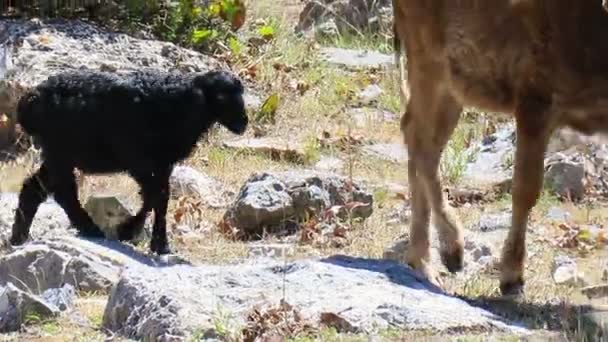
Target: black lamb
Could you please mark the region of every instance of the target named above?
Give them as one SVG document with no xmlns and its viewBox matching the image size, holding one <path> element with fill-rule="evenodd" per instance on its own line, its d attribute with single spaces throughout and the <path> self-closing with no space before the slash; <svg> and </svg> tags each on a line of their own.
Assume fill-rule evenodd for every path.
<svg viewBox="0 0 608 342">
<path fill-rule="evenodd" d="M 125 172 L 135 179 L 141 189 L 143 204 L 141 209 L 117 228 L 120 241 L 130 241 L 143 227 L 147 213 L 154 210 L 154 222 L 150 249 L 159 254 L 171 253 L 166 233 L 166 215 L 169 196 L 169 178 L 175 164 L 189 156 L 201 136 L 217 122 L 236 134 L 242 135 L 246 130 L 248 122 L 243 96 L 244 88 L 237 76 L 225 71 L 213 71 L 188 75 L 151 71 L 140 71 L 122 75 L 89 71 L 72 71 L 51 76 L 19 100 L 17 111 L 18 122 L 26 133 L 33 137 L 42 150 L 42 163 L 39 169 L 23 183 L 10 241 L 14 245 L 22 245 L 29 237 L 30 226 L 39 206 L 51 193 L 82 237 L 104 237 L 103 232 L 97 227 L 78 201 L 74 169 L 79 169 L 83 174 Z"/>
</svg>

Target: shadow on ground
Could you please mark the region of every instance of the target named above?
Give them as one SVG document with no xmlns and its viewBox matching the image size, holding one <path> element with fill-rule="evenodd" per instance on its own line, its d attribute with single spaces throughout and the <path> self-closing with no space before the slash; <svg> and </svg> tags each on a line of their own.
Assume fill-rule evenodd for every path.
<svg viewBox="0 0 608 342">
<path fill-rule="evenodd" d="M 537 330 L 544 330 L 563 333 L 567 335 L 568 340 L 583 341 L 598 341 L 601 334 L 600 329 L 595 321 L 591 318 L 594 308 L 588 305 L 574 305 L 563 302 L 547 303 L 539 303 L 523 302 L 511 299 L 505 299 L 498 297 L 485 297 L 467 298 L 463 296 L 456 296 L 472 305 L 484 309 L 507 320 L 521 323 L 530 329 Z"/>
</svg>

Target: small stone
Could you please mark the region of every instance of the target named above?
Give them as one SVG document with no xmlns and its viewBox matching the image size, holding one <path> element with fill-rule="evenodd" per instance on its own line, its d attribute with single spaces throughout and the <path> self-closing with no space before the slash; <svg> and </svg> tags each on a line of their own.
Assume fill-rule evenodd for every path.
<svg viewBox="0 0 608 342">
<path fill-rule="evenodd" d="M 553 277 L 554 281 L 557 285 L 561 285 L 576 286 L 582 284 L 582 279 L 578 274 L 576 262 L 571 258 L 567 256 L 556 256 L 553 263 Z"/>
<path fill-rule="evenodd" d="M 171 192 L 172 198 L 177 198 L 185 196 L 193 197 L 200 200 L 211 208 L 224 208 L 228 206 L 230 197 L 234 196 L 232 192 L 227 190 L 220 182 L 206 175 L 191 167 L 180 165 L 175 167 L 170 177 Z"/>
<path fill-rule="evenodd" d="M 326 22 L 320 24 L 316 26 L 316 34 L 322 37 L 338 37 L 339 35 L 339 30 L 334 20 L 332 19 L 331 19 Z"/>
<path fill-rule="evenodd" d="M 372 84 L 368 86 L 357 95 L 357 104 L 360 106 L 370 106 L 376 104 L 379 97 L 382 95 L 383 91 L 381 87 L 376 84 Z"/>
<path fill-rule="evenodd" d="M 481 186 L 485 186 L 489 185 L 494 186 L 510 179 L 512 175 L 514 146 L 513 139 L 515 129 L 513 125 L 509 124 L 497 128 L 496 132 L 470 147 L 461 153 L 462 158 L 468 159 L 472 157 L 471 161 L 467 163 L 463 175 L 463 179 L 472 184 Z"/>
<path fill-rule="evenodd" d="M 585 192 L 585 170 L 583 165 L 567 162 L 557 162 L 552 164 L 545 173 L 545 181 L 556 195 L 566 199 L 570 199 L 576 201 L 583 199 Z"/>
<path fill-rule="evenodd" d="M 294 246 L 286 244 L 257 244 L 248 246 L 248 258 L 259 258 L 261 257 L 282 259 L 294 253 Z"/>
<path fill-rule="evenodd" d="M 546 215 L 546 218 L 551 220 L 558 221 L 567 221 L 571 218 L 571 214 L 567 211 L 561 208 L 557 207 L 551 207 L 548 211 Z"/>
<path fill-rule="evenodd" d="M 480 218 L 478 228 L 480 230 L 483 232 L 490 232 L 499 230 L 510 229 L 511 225 L 511 212 L 501 212 L 503 213 L 489 214 L 483 214 Z"/>
<path fill-rule="evenodd" d="M 57 307 L 61 311 L 65 311 L 73 307 L 75 298 L 75 288 L 70 284 L 64 284 L 64 286 L 60 288 L 54 288 L 45 290 L 42 294 L 44 301 Z"/>
<path fill-rule="evenodd" d="M 477 262 L 483 257 L 491 257 L 492 255 L 492 250 L 489 246 L 485 245 L 480 245 L 482 246 L 478 246 L 472 251 L 473 260 Z"/>
</svg>

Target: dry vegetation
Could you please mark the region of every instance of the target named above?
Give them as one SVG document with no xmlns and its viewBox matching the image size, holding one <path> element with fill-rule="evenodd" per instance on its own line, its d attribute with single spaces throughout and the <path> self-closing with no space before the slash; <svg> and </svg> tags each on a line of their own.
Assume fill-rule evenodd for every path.
<svg viewBox="0 0 608 342">
<path fill-rule="evenodd" d="M 281 100 L 273 124 L 264 124 L 262 129 L 270 136 L 280 136 L 303 142 L 310 164 L 322 153 L 339 156 L 348 161 L 344 173 L 379 184 L 390 183 L 407 184 L 406 166 L 381 161 L 364 155 L 353 146 L 345 150 L 321 148 L 316 139 L 325 130 L 334 135 L 360 135 L 365 139 L 380 142 L 401 142 L 398 122 L 375 124 L 364 129 L 356 128 L 342 107 L 352 93 L 373 82 L 379 83 L 384 91 L 379 106 L 396 113 L 399 109 L 398 87 L 395 81 L 396 70 L 354 73 L 333 68 L 320 62 L 315 55 L 317 43 L 293 36 L 292 28 L 297 19 L 299 2 L 295 0 L 281 0 L 287 5 L 278 7 L 275 1 L 258 0 L 249 2 L 248 21 L 243 30 L 255 31 L 255 23 L 261 20 L 273 23 L 276 35 L 257 56 L 239 58 L 234 66 L 236 70 L 248 69 L 256 74 L 253 85 L 267 95 L 278 92 Z M 532 324 L 539 329 L 562 332 L 573 339 L 579 338 L 580 323 L 577 305 L 588 303 L 573 287 L 555 285 L 551 278 L 551 262 L 556 250 L 551 241 L 564 234 L 556 224 L 545 222 L 545 212 L 550 206 L 561 205 L 573 213 L 573 224 L 586 224 L 591 221 L 605 222 L 606 215 L 605 204 L 582 206 L 558 202 L 546 195 L 533 212 L 533 226 L 546 226 L 546 239 L 529 239 L 537 253 L 528 260 L 526 297 L 520 304 L 491 300 L 498 296 L 498 280 L 493 272 L 485 272 L 469 279 L 445 274 L 444 279 L 449 291 L 461 296 L 490 305 L 497 311 Z M 375 211 L 373 216 L 363 224 L 356 224 L 349 228 L 346 242 L 338 248 L 329 244 L 298 244 L 289 258 L 340 253 L 375 258 L 382 257 L 383 251 L 407 231 L 407 224 L 390 225 L 386 223 L 404 197 L 378 188 L 375 192 Z M 220 142 L 230 134 L 219 130 L 211 135 L 208 142 L 201 145 L 187 163 L 237 189 L 251 173 L 262 170 L 285 170 L 298 166 L 288 162 L 271 160 L 264 156 L 222 149 Z M 170 232 L 175 248 L 186 257 L 196 262 L 219 263 L 247 258 L 247 244 L 229 240 L 218 231 L 217 225 L 224 211 L 196 208 L 199 216 L 189 222 L 196 234 L 182 236 L 174 230 Z M 79 325 L 69 318 L 33 323 L 23 333 L 0 336 L 0 340 L 21 341 L 100 341 L 109 338 L 100 328 L 105 300 L 100 296 L 87 296 L 78 298 L 76 313 L 81 316 Z M 462 152 L 470 142 L 481 137 L 491 124 L 486 122 L 482 114 L 468 113 L 463 120 L 444 156 L 442 170 L 447 183 L 457 183 L 467 157 Z M 83 180 L 80 197 L 85 199 L 88 193 L 114 193 L 138 201 L 136 185 L 126 176 L 89 176 Z M 18 191 L 22 180 L 31 171 L 32 157 L 26 156 L 16 161 L 0 165 L 0 191 Z M 459 212 L 466 227 L 475 224 L 482 212 L 510 208 L 509 197 L 489 203 L 460 207 Z M 368 341 L 366 336 L 341 335 L 328 329 L 310 335 L 303 333 L 290 337 L 292 341 Z M 596 271 L 600 267 L 599 260 L 607 256 L 605 252 L 593 249 L 578 261 L 594 282 L 600 281 Z M 390 330 L 382 333 L 382 340 L 425 340 L 434 338 L 426 334 Z M 385 42 L 366 41 L 345 37 L 331 43 L 346 46 L 364 46 L 389 51 Z M 460 341 L 481 341 L 489 337 L 484 335 L 459 336 Z M 563 253 L 578 255 L 577 249 L 561 249 Z M 514 339 L 508 336 L 492 336 L 500 340 L 509 341 Z M 171 214 L 176 210 L 176 201 L 171 201 Z M 294 69 L 288 72 L 276 65 L 288 66 Z M 298 83 L 307 90 L 302 94 L 298 89 Z M 538 339 L 549 337 L 541 332 Z M 441 340 L 447 336 L 434 336 Z"/>
</svg>

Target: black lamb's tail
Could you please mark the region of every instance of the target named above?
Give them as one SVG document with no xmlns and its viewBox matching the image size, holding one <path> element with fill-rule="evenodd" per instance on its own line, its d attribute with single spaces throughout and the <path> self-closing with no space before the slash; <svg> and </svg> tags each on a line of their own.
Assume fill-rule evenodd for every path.
<svg viewBox="0 0 608 342">
<path fill-rule="evenodd" d="M 22 96 L 18 102 L 17 107 L 17 121 L 25 132 L 29 135 L 33 136 L 37 135 L 39 131 L 41 116 L 41 112 L 39 104 L 39 95 L 35 92 L 29 92 Z"/>
</svg>

